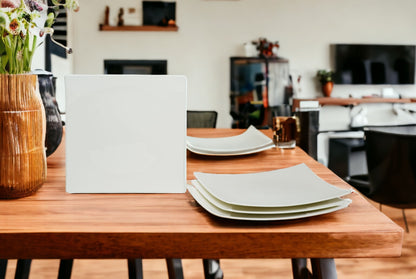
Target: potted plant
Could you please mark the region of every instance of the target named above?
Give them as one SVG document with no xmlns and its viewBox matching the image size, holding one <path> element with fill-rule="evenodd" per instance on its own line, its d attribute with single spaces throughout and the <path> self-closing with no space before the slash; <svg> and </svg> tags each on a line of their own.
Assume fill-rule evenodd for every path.
<svg viewBox="0 0 416 279">
<path fill-rule="evenodd" d="M 334 72 L 330 70 L 326 70 L 322 69 L 317 71 L 317 77 L 319 81 L 321 84 L 322 91 L 323 93 L 326 97 L 330 97 L 333 87 L 333 80 Z"/>
<path fill-rule="evenodd" d="M 48 7 L 47 0 L 0 0 L 0 133 L 0 199 L 6 199 L 23 197 L 34 193 L 41 187 L 46 178 L 45 130 L 46 126 L 45 112 L 39 91 L 38 76 L 31 71 L 31 62 L 35 51 L 45 34 L 53 35 L 52 25 L 56 17 L 56 12 L 60 6 L 74 10 L 78 10 L 78 4 L 76 0 L 52 0 L 53 5 Z M 52 11 L 48 15 L 48 9 Z"/>
</svg>

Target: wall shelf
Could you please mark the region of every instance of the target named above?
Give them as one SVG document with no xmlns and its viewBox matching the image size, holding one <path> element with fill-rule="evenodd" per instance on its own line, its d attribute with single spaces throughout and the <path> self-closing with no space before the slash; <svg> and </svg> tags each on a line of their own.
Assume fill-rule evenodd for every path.
<svg viewBox="0 0 416 279">
<path fill-rule="evenodd" d="M 343 98 L 323 97 L 312 99 L 293 99 L 293 109 L 299 108 L 299 101 L 319 101 L 319 104 L 322 105 L 348 106 L 352 105 L 353 106 L 365 103 L 409 103 L 416 102 L 416 99 L 406 98 L 401 99 L 393 98 L 370 97 L 364 98 Z"/>
<path fill-rule="evenodd" d="M 153 26 L 149 25 L 141 26 L 118 26 L 100 25 L 99 29 L 101 30 L 99 31 L 155 31 L 174 32 L 178 31 L 179 27 L 177 26 Z"/>
</svg>

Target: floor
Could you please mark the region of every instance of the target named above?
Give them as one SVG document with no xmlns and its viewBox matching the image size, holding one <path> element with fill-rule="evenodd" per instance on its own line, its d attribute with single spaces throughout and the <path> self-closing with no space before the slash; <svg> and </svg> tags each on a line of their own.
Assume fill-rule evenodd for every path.
<svg viewBox="0 0 416 279">
<path fill-rule="evenodd" d="M 377 278 L 396 278 L 400 279 L 409 278 L 416 278 L 416 209 L 406 211 L 410 229 L 410 233 L 405 233 L 404 239 L 403 252 L 401 258 L 369 259 L 337 259 L 336 262 L 339 279 Z M 239 260 L 221 260 L 221 264 L 226 279 L 241 279 L 239 278 L 252 279 L 291 278 L 291 269 L 290 260 L 280 259 Z M 90 279 L 109 278 L 118 278 L 122 279 L 127 277 L 127 260 L 75 260 L 73 269 L 72 278 L 75 279 L 86 278 Z M 33 260 L 31 268 L 30 279 L 38 279 L 57 278 L 57 273 L 59 262 L 58 260 Z M 165 260 L 143 260 L 144 272 L 144 278 L 159 279 L 167 279 Z M 184 276 L 187 279 L 199 279 L 203 277 L 201 260 L 183 260 Z M 404 228 L 401 210 L 390 208 L 384 205 L 382 211 L 398 224 Z M 6 278 L 10 279 L 14 278 L 15 260 L 10 260 L 9 263 Z"/>
</svg>

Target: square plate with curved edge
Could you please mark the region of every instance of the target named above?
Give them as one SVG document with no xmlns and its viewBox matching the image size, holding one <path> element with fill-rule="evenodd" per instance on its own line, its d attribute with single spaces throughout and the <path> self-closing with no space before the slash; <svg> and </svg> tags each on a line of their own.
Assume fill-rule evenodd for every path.
<svg viewBox="0 0 416 279">
<path fill-rule="evenodd" d="M 256 153 L 273 148 L 276 146 L 272 143 L 273 144 L 264 147 L 246 150 L 234 153 L 218 152 L 208 152 L 192 147 L 188 145 L 187 148 L 190 151 L 196 154 L 212 156 L 231 156 L 246 155 Z"/>
<path fill-rule="evenodd" d="M 345 200 L 340 198 L 336 198 L 316 203 L 295 206 L 283 207 L 263 207 L 241 206 L 234 205 L 226 203 L 218 199 L 212 195 L 196 180 L 191 180 L 192 185 L 206 200 L 219 209 L 230 212 L 248 214 L 281 214 L 298 213 L 310 211 L 326 209 L 331 207 L 343 205 L 345 202 Z"/>
<path fill-rule="evenodd" d="M 236 155 L 247 154 L 264 150 L 263 148 L 269 148 L 274 147 L 273 141 L 253 126 L 250 126 L 245 132 L 239 135 L 229 137 L 213 138 L 200 138 L 187 136 L 187 146 L 190 151 L 206 155 Z"/>
<path fill-rule="evenodd" d="M 196 188 L 191 185 L 187 186 L 188 191 L 198 203 L 202 207 L 207 211 L 213 215 L 223 218 L 239 220 L 254 221 L 269 221 L 288 220 L 304 218 L 320 215 L 326 214 L 340 210 L 346 208 L 351 202 L 351 200 L 347 199 L 340 205 L 324 209 L 310 211 L 297 213 L 279 214 L 248 214 L 233 212 L 225 211 L 216 207 L 208 201 L 200 194 Z"/>
<path fill-rule="evenodd" d="M 296 206 L 315 203 L 337 198 L 351 193 L 353 189 L 342 189 L 334 186 L 321 179 L 310 169 L 304 163 L 290 167 L 266 172 L 238 174 L 214 174 L 197 172 L 193 173 L 201 185 L 212 195 L 218 199 L 229 204 L 241 206 L 266 207 L 273 207 Z"/>
</svg>

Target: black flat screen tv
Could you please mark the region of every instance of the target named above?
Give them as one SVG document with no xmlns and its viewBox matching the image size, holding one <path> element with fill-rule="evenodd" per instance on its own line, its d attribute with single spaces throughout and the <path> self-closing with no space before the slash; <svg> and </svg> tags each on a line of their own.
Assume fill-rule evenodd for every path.
<svg viewBox="0 0 416 279">
<path fill-rule="evenodd" d="M 380 45 L 358 44 L 334 44 L 335 75 L 334 82 L 337 84 L 387 84 L 391 85 L 404 84 L 415 84 L 415 45 Z"/>
</svg>

